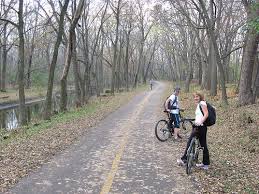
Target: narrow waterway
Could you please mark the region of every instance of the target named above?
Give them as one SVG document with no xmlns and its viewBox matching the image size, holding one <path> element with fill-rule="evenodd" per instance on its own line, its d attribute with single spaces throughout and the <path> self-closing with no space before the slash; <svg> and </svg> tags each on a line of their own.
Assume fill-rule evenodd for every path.
<svg viewBox="0 0 259 194">
<path fill-rule="evenodd" d="M 19 104 L 17 103 L 13 103 L 11 104 L 7 104 L 1 105 L 0 103 L 0 128 L 5 129 L 9 131 L 18 127 L 19 127 L 19 122 L 18 124 L 19 116 Z M 31 100 L 26 101 L 26 111 L 27 121 L 30 122 L 34 120 L 36 120 L 41 119 L 43 114 L 44 106 L 45 99 L 39 98 L 41 99 L 37 99 Z M 60 98 L 57 94 L 53 99 L 52 110 L 54 112 L 58 112 L 59 110 L 59 106 Z M 75 94 L 71 93 L 68 96 L 68 108 L 70 108 L 74 106 L 74 95 Z"/>
</svg>

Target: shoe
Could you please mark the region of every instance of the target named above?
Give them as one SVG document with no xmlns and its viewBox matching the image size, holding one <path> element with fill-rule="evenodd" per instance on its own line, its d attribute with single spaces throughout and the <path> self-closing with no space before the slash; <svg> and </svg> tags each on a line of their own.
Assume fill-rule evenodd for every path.
<svg viewBox="0 0 259 194">
<path fill-rule="evenodd" d="M 207 165 L 202 166 L 204 167 L 200 167 L 204 170 L 208 170 L 209 168 L 209 166 Z"/>
<path fill-rule="evenodd" d="M 184 166 L 186 163 L 187 162 L 181 159 L 177 159 L 177 164 L 181 166 Z"/>
<path fill-rule="evenodd" d="M 209 165 L 205 165 L 202 163 L 198 164 L 196 164 L 196 167 L 206 170 L 210 169 L 209 168 Z"/>
<path fill-rule="evenodd" d="M 200 168 L 204 166 L 204 164 L 202 163 L 196 164 L 197 165 L 195 166 Z"/>
</svg>

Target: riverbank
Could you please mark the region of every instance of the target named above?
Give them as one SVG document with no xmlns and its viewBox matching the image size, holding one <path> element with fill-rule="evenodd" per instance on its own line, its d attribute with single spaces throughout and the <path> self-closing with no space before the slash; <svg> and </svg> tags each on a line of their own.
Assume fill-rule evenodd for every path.
<svg viewBox="0 0 259 194">
<path fill-rule="evenodd" d="M 77 141 L 79 137 L 86 134 L 89 128 L 96 125 L 101 120 L 122 105 L 126 103 L 134 96 L 138 93 L 143 91 L 148 90 L 148 86 L 143 86 L 134 91 L 130 92 L 117 93 L 115 96 L 108 96 L 99 98 L 92 101 L 87 105 L 81 108 L 75 109 L 68 112 L 56 115 L 51 118 L 51 121 L 43 121 L 32 124 L 11 134 L 8 138 L 2 140 L 0 146 L 1 146 L 0 159 L 0 192 L 3 192 L 11 186 L 15 184 L 18 180 L 25 176 L 30 172 L 38 168 L 43 164 L 50 160 L 52 156 L 58 153 Z"/>
<path fill-rule="evenodd" d="M 0 90 L 0 104 L 3 105 L 9 105 L 14 103 L 18 103 L 19 98 L 18 89 L 7 89 L 7 91 L 5 92 L 1 92 Z M 41 88 L 33 88 L 29 89 L 25 89 L 25 92 L 26 100 L 31 100 L 40 99 L 44 98 L 46 94 L 46 90 Z"/>
</svg>

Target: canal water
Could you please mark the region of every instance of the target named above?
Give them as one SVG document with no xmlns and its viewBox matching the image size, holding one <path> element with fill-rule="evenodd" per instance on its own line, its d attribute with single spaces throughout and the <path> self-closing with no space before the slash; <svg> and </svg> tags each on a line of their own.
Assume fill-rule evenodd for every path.
<svg viewBox="0 0 259 194">
<path fill-rule="evenodd" d="M 18 127 L 19 125 L 18 121 L 19 119 L 19 109 L 18 104 L 10 104 L 8 105 L 0 106 L 0 127 L 9 131 Z M 27 121 L 30 122 L 34 120 L 42 119 L 44 108 L 44 104 L 45 100 L 43 99 L 37 99 L 39 100 L 34 100 L 26 102 L 26 107 Z M 58 112 L 59 110 L 60 97 L 58 96 L 54 96 L 56 97 L 53 97 L 52 111 Z M 74 101 L 75 97 L 73 93 L 72 93 L 68 95 L 68 109 L 74 106 Z"/>
</svg>

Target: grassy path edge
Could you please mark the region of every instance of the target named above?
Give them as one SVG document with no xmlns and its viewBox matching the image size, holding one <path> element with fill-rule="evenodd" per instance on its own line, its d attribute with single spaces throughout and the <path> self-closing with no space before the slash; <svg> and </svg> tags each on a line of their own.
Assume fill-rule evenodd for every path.
<svg viewBox="0 0 259 194">
<path fill-rule="evenodd" d="M 136 95 L 148 89 L 147 86 L 141 86 L 136 90 L 129 92 L 119 93 L 114 96 L 109 96 L 96 99 L 87 105 L 81 108 L 72 110 L 68 112 L 59 114 L 52 117 L 50 121 L 41 121 L 36 124 L 32 124 L 11 134 L 7 139 L 1 141 L 0 146 L 0 192 L 5 192 L 19 180 L 41 166 L 48 161 L 55 155 L 68 147 L 77 141 L 79 137 L 86 134 L 89 129 L 90 128 L 96 125 L 104 118 L 132 99 Z"/>
</svg>

